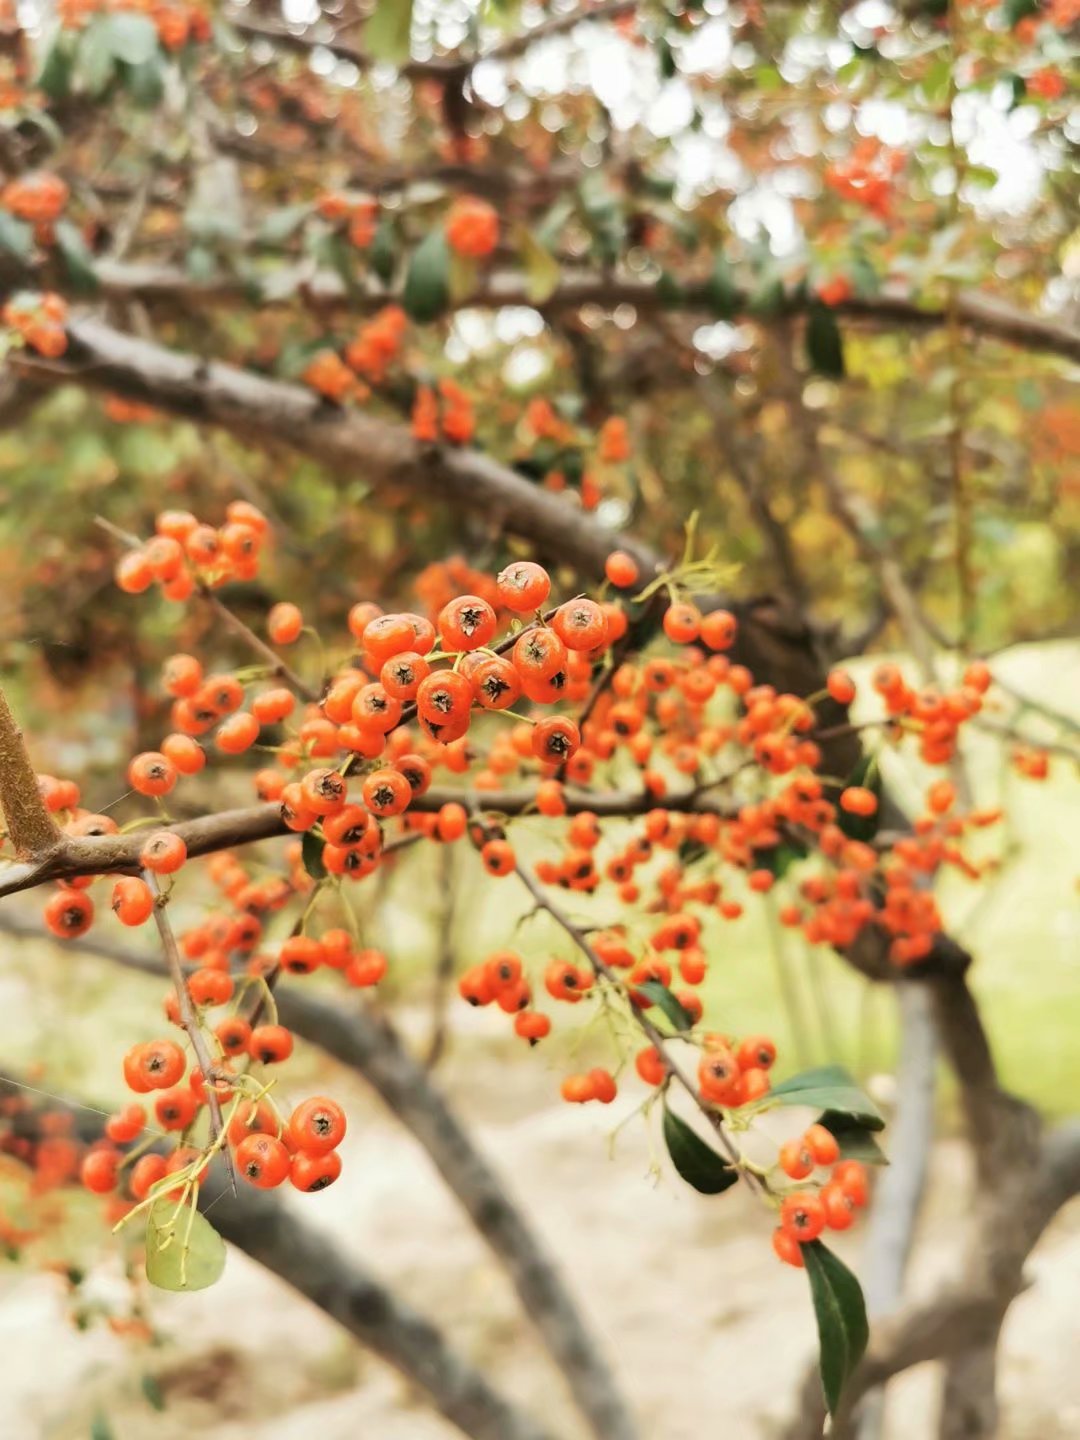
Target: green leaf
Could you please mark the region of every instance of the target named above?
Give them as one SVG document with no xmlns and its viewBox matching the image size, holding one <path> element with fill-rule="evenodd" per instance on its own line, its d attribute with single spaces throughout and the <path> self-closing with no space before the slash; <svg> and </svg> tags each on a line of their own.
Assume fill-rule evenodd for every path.
<svg viewBox="0 0 1080 1440">
<path fill-rule="evenodd" d="M 803 1071 L 776 1085 L 757 1104 L 762 1108 L 778 1104 L 803 1106 L 851 1117 L 868 1130 L 877 1131 L 884 1128 L 884 1119 L 873 1103 L 858 1086 L 847 1070 L 840 1066 L 830 1065 Z"/>
<path fill-rule="evenodd" d="M 665 80 L 673 78 L 679 72 L 672 46 L 665 36 L 661 34 L 656 41 L 656 51 L 660 75 Z"/>
<path fill-rule="evenodd" d="M 143 109 L 156 109 L 163 99 L 164 93 L 164 64 L 160 55 L 156 54 L 144 62 L 134 65 L 124 63 L 120 64 L 120 77 L 122 85 L 134 104 Z"/>
<path fill-rule="evenodd" d="M 258 227 L 257 238 L 259 242 L 269 245 L 279 245 L 291 237 L 312 213 L 312 207 L 308 202 L 274 209 L 266 214 Z"/>
<path fill-rule="evenodd" d="M 378 225 L 371 245 L 368 249 L 367 254 L 371 268 L 383 283 L 389 285 L 394 277 L 398 252 L 393 223 L 384 217 Z"/>
<path fill-rule="evenodd" d="M 60 220 L 54 225 L 57 247 L 63 259 L 74 290 L 77 294 L 87 295 L 95 293 L 99 287 L 92 256 L 78 227 L 68 220 Z"/>
<path fill-rule="evenodd" d="M 868 843 L 876 835 L 880 822 L 880 802 L 882 791 L 882 782 L 880 768 L 873 755 L 865 755 L 855 766 L 845 781 L 844 788 L 859 787 L 870 790 L 878 799 L 879 805 L 872 815 L 864 816 L 852 814 L 838 807 L 837 812 L 837 825 L 848 838 Z"/>
<path fill-rule="evenodd" d="M 104 25 L 111 52 L 115 59 L 133 66 L 141 65 L 158 53 L 158 35 L 154 23 L 145 15 L 121 12 L 107 15 L 104 19 Z"/>
<path fill-rule="evenodd" d="M 755 851 L 755 858 L 762 868 L 767 869 L 778 878 L 782 878 L 793 865 L 807 856 L 809 849 L 795 838 L 783 841 L 770 849 Z"/>
<path fill-rule="evenodd" d="M 409 60 L 413 5 L 412 0 L 378 0 L 374 12 L 364 25 L 363 40 L 365 52 L 375 59 L 399 66 Z"/>
<path fill-rule="evenodd" d="M 35 85 L 49 99 L 57 102 L 65 99 L 70 95 L 74 61 L 74 49 L 66 34 L 62 34 L 52 45 L 45 56 Z"/>
<path fill-rule="evenodd" d="M 327 871 L 323 862 L 322 853 L 325 842 L 311 831 L 304 831 L 302 845 L 302 860 L 305 869 L 310 877 L 317 881 L 325 879 L 327 875 Z"/>
<path fill-rule="evenodd" d="M 442 225 L 437 223 L 413 253 L 406 276 L 402 302 L 405 312 L 421 323 L 435 320 L 447 309 L 450 297 L 450 252 Z"/>
<path fill-rule="evenodd" d="M 1039 7 L 1038 0 L 1004 0 L 1002 7 L 1002 16 L 1009 29 L 1013 28 L 1023 19 L 1038 13 Z"/>
<path fill-rule="evenodd" d="M 706 287 L 706 298 L 713 313 L 721 319 L 731 319 L 738 311 L 742 301 L 741 293 L 734 280 L 732 269 L 722 252 L 718 252 L 714 260 L 713 268 Z"/>
<path fill-rule="evenodd" d="M 97 1410 L 92 1418 L 89 1432 L 90 1440 L 116 1440 L 115 1432 L 103 1411 Z"/>
<path fill-rule="evenodd" d="M 734 1185 L 739 1178 L 738 1171 L 708 1145 L 681 1119 L 665 1106 L 663 1113 L 663 1134 L 668 1153 L 677 1172 L 693 1188 L 703 1194 L 719 1194 Z"/>
<path fill-rule="evenodd" d="M 164 1394 L 156 1377 L 146 1372 L 141 1378 L 140 1382 L 142 1391 L 147 1401 L 155 1411 L 161 1412 L 166 1409 L 166 1402 Z"/>
<path fill-rule="evenodd" d="M 76 74 L 83 90 L 91 96 L 100 96 L 105 92 L 113 78 L 115 71 L 115 59 L 107 22 L 109 17 L 94 16 L 81 35 L 76 58 Z"/>
<path fill-rule="evenodd" d="M 515 235 L 515 243 L 518 250 L 526 281 L 526 292 L 531 302 L 539 305 L 548 300 L 557 288 L 561 274 L 559 263 L 547 248 L 536 239 L 532 231 L 526 226 L 520 226 Z"/>
<path fill-rule="evenodd" d="M 7 211 L 0 211 L 0 248 L 21 261 L 28 261 L 33 249 L 33 231 L 31 226 L 18 220 Z"/>
<path fill-rule="evenodd" d="M 835 1414 L 845 1386 L 858 1364 L 865 1350 L 868 1338 L 868 1327 L 864 1298 L 857 1279 L 845 1265 L 818 1240 L 802 1245 L 802 1256 L 809 1280 L 819 1335 L 821 1380 L 829 1414 Z"/>
<path fill-rule="evenodd" d="M 827 1111 L 819 1117 L 818 1122 L 835 1136 L 839 1144 L 841 1158 L 859 1161 L 865 1164 L 884 1165 L 890 1163 L 868 1128 L 851 1116 L 832 1111 Z"/>
<path fill-rule="evenodd" d="M 833 378 L 843 378 L 845 370 L 842 339 L 834 310 L 822 304 L 811 304 L 808 314 L 805 337 L 807 357 L 811 368 L 818 373 Z"/>
<path fill-rule="evenodd" d="M 636 991 L 641 993 L 658 1006 L 677 1031 L 685 1031 L 692 1028 L 693 1018 L 669 988 L 657 981 L 651 980 L 634 987 Z"/>
<path fill-rule="evenodd" d="M 151 1207 L 146 1231 L 146 1272 L 148 1281 L 159 1288 L 175 1291 L 191 1291 L 209 1287 L 219 1279 L 225 1267 L 226 1251 L 224 1242 L 203 1215 L 185 1205 L 178 1215 L 176 1201 L 164 1196 Z"/>
</svg>

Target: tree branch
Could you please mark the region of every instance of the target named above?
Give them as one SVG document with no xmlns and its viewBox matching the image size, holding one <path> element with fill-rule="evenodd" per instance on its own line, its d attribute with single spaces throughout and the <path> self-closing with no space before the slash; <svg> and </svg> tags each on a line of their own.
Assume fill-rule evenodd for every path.
<svg viewBox="0 0 1080 1440">
<path fill-rule="evenodd" d="M 555 1440 L 554 1433 L 495 1390 L 486 1378 L 450 1346 L 444 1333 L 430 1319 L 408 1305 L 357 1260 L 343 1254 L 339 1245 L 324 1237 L 308 1222 L 296 1219 L 275 1197 L 245 1187 L 233 1197 L 208 1185 L 200 1188 L 199 1205 L 204 1211 L 212 1209 L 212 1223 L 222 1237 L 308 1299 L 423 1393 L 432 1407 L 471 1440 Z M 102 1112 L 53 1096 L 44 1112 L 66 1111 L 74 1121 L 75 1131 L 87 1144 L 100 1137 Z M 17 1078 L 0 1075 L 0 1092 L 22 1093 Z"/>
<path fill-rule="evenodd" d="M 24 743 L 22 735 L 2 689 L 0 689 L 0 810 L 6 826 L 6 831 L 17 856 L 39 863 L 60 845 L 60 834 L 41 794 L 36 775 Z"/>
<path fill-rule="evenodd" d="M 654 280 L 564 271 L 553 294 L 538 304 L 525 277 L 510 271 L 490 274 L 475 290 L 454 302 L 454 309 L 529 307 L 552 319 L 564 311 L 593 306 L 607 310 L 629 305 L 641 313 L 684 311 L 704 316 L 716 314 L 715 301 L 707 284 L 690 282 L 673 289 Z M 974 290 L 959 292 L 956 311 L 959 324 L 975 336 L 1080 362 L 1080 330 L 1064 319 L 1034 314 L 988 293 Z M 178 305 L 250 303 L 250 287 L 228 274 L 200 282 L 176 267 L 143 262 L 100 262 L 95 266 L 101 288 L 108 298 L 165 302 Z M 925 306 L 905 288 L 887 286 L 872 297 L 853 297 L 835 307 L 835 314 L 858 324 L 923 332 L 946 328 L 949 316 L 943 307 Z M 345 289 L 340 280 L 328 273 L 314 280 L 304 278 L 303 296 L 325 314 L 342 309 L 353 315 L 400 302 L 400 294 L 373 287 L 358 295 Z M 725 310 L 724 319 L 749 319 L 766 326 L 772 322 L 754 314 L 752 293 L 748 290 L 736 293 Z M 787 297 L 780 320 L 804 313 L 813 298 L 794 294 Z M 274 305 L 296 303 L 291 295 L 265 301 Z"/>
</svg>

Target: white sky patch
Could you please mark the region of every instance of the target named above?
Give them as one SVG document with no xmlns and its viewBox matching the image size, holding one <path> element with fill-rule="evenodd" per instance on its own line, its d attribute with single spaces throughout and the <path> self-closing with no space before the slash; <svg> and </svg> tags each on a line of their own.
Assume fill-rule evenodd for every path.
<svg viewBox="0 0 1080 1440">
<path fill-rule="evenodd" d="M 768 176 L 754 190 L 736 198 L 728 209 L 728 219 L 734 232 L 750 244 L 767 235 L 770 251 L 778 258 L 787 258 L 798 253 L 803 247 L 803 236 L 790 201 L 775 190 L 774 177 Z"/>
<path fill-rule="evenodd" d="M 681 70 L 687 75 L 722 75 L 731 68 L 733 46 L 730 26 L 726 21 L 713 19 L 707 22 L 692 32 L 688 40 L 678 49 L 678 63 Z"/>
</svg>

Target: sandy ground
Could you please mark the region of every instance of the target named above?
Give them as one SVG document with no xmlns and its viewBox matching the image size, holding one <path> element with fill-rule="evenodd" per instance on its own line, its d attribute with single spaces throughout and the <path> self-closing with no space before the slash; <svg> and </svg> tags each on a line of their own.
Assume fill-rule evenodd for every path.
<svg viewBox="0 0 1080 1440">
<path fill-rule="evenodd" d="M 550 1104 L 532 1068 L 459 1046 L 446 1063 L 443 1082 L 477 1122 L 478 1137 L 554 1252 L 603 1342 L 641 1421 L 643 1440 L 698 1440 L 704 1432 L 735 1440 L 769 1440 L 786 1413 L 813 1347 L 813 1325 L 804 1278 L 773 1261 L 761 1213 L 737 1191 L 712 1201 L 695 1195 L 670 1175 L 655 1184 L 642 1125 L 628 1126 L 609 1161 L 607 1139 L 618 1113 Z M 241 1255 L 233 1253 L 221 1285 L 199 1295 L 156 1299 L 155 1318 L 168 1338 L 164 1346 L 134 1351 L 102 1328 L 80 1335 L 66 1321 L 55 1281 L 11 1269 L 0 1280 L 0 1435 L 3 1440 L 85 1440 L 96 1411 L 107 1416 L 113 1440 L 186 1440 L 193 1434 L 218 1440 L 441 1440 L 458 1432 L 425 1411 L 422 1399 L 383 1364 L 357 1349 L 334 1325 Z M 582 1433 L 545 1355 L 518 1311 L 509 1285 L 418 1148 L 348 1076 L 333 1075 L 334 1090 L 347 1098 L 353 1120 L 344 1155 L 347 1179 L 323 1195 L 295 1199 L 305 1216 L 332 1230 L 351 1253 L 447 1327 L 455 1343 L 522 1404 L 543 1414 L 560 1440 L 576 1440 Z M 1080 1274 L 1080 1210 L 1061 1215 L 1029 1265 L 1033 1286 L 1014 1306 L 1005 1331 L 1002 1375 L 1007 1437 L 1059 1440 L 1080 1435 L 1080 1369 L 1077 1365 L 1076 1287 Z M 964 1186 L 962 1148 L 948 1143 L 938 1149 L 913 1286 L 917 1291 L 950 1274 L 961 1232 Z M 926 1366 L 893 1387 L 889 1440 L 932 1435 L 936 1377 Z M 151 1411 L 139 1387 L 144 1372 L 156 1376 L 167 1403 L 162 1413 Z M 105 1261 L 91 1282 L 105 1294 L 118 1280 Z M 857 1266 L 858 1237 L 843 1251 Z"/>
</svg>

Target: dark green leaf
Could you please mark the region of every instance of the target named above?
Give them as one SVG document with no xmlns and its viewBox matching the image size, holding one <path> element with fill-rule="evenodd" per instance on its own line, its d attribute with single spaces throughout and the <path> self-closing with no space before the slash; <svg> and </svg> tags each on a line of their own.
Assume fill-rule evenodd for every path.
<svg viewBox="0 0 1080 1440">
<path fill-rule="evenodd" d="M 165 1397 L 157 1378 L 151 1374 L 147 1373 L 141 1377 L 141 1388 L 147 1401 L 153 1409 L 159 1412 L 164 1411 L 166 1407 Z"/>
<path fill-rule="evenodd" d="M 842 339 L 835 313 L 830 307 L 820 304 L 812 304 L 808 313 L 805 338 L 807 357 L 811 368 L 818 373 L 833 378 L 843 378 L 845 371 Z"/>
<path fill-rule="evenodd" d="M 809 1108 L 838 1113 L 855 1119 L 868 1130 L 882 1130 L 885 1122 L 873 1103 L 858 1086 L 851 1075 L 843 1067 L 832 1065 L 805 1070 L 774 1086 L 758 1104 L 763 1108 L 776 1104 L 805 1106 Z"/>
<path fill-rule="evenodd" d="M 660 74 L 663 79 L 671 79 L 679 72 L 672 46 L 664 35 L 660 35 L 656 42 L 656 50 Z"/>
<path fill-rule="evenodd" d="M 802 1256 L 809 1279 L 819 1335 L 821 1376 L 824 1395 L 829 1412 L 834 1415 L 846 1384 L 864 1353 L 868 1338 L 868 1326 L 863 1295 L 857 1279 L 840 1260 L 818 1240 L 802 1246 Z"/>
<path fill-rule="evenodd" d="M 378 0 L 373 13 L 364 26 L 363 35 L 364 50 L 373 58 L 399 67 L 409 59 L 413 4 L 411 0 Z"/>
<path fill-rule="evenodd" d="M 31 226 L 17 219 L 8 212 L 0 210 L 0 248 L 22 262 L 29 260 L 33 247 L 33 231 Z"/>
<path fill-rule="evenodd" d="M 692 1029 L 693 1018 L 669 988 L 657 981 L 651 980 L 633 987 L 659 1007 L 678 1032 Z"/>
<path fill-rule="evenodd" d="M 54 225 L 57 247 L 63 259 L 74 290 L 78 294 L 88 295 L 96 292 L 99 285 L 92 258 L 79 228 L 67 220 L 60 220 Z"/>
<path fill-rule="evenodd" d="M 839 1143 L 841 1158 L 861 1161 L 865 1164 L 888 1165 L 888 1160 L 868 1128 L 851 1116 L 832 1111 L 827 1111 L 819 1117 L 818 1122 L 832 1133 Z"/>
<path fill-rule="evenodd" d="M 164 94 L 164 65 L 160 55 L 156 54 L 147 60 L 135 65 L 122 63 L 119 68 L 121 81 L 125 90 L 135 105 L 143 109 L 155 109 L 160 104 Z"/>
<path fill-rule="evenodd" d="M 52 44 L 45 57 L 36 84 L 48 99 L 55 101 L 66 99 L 70 95 L 74 60 L 74 49 L 66 35 L 62 35 Z"/>
<path fill-rule="evenodd" d="M 318 837 L 310 830 L 303 833 L 302 848 L 302 859 L 304 868 L 312 879 L 318 881 L 327 878 L 327 871 L 323 862 L 322 854 L 324 846 L 324 841 Z"/>
<path fill-rule="evenodd" d="M 865 755 L 855 766 L 845 781 L 844 788 L 857 787 L 868 789 L 878 798 L 879 806 L 872 815 L 864 816 L 852 814 L 838 807 L 837 814 L 837 823 L 842 832 L 851 839 L 868 842 L 876 835 L 880 822 L 880 803 L 882 788 L 880 769 L 874 755 Z"/>
<path fill-rule="evenodd" d="M 755 858 L 762 868 L 767 869 L 778 878 L 782 878 L 793 864 L 806 857 L 809 852 L 807 847 L 795 839 L 790 839 L 782 842 L 768 850 L 755 851 Z"/>
<path fill-rule="evenodd" d="M 371 268 L 383 283 L 389 285 L 394 278 L 398 249 L 395 239 L 395 233 L 393 223 L 384 218 L 378 225 L 371 245 L 368 249 L 367 254 Z"/>
<path fill-rule="evenodd" d="M 1038 13 L 1039 7 L 1038 0 L 1004 0 L 1002 7 L 1002 16 L 1009 29 L 1013 28 L 1023 19 Z"/>
<path fill-rule="evenodd" d="M 215 1283 L 223 1273 L 226 1257 L 225 1243 L 203 1215 L 185 1206 L 177 1216 L 175 1200 L 164 1196 L 150 1209 L 146 1235 L 146 1273 L 148 1281 L 159 1288 L 176 1291 L 190 1291 L 206 1288 Z"/>
<path fill-rule="evenodd" d="M 666 1146 L 675 1169 L 686 1182 L 702 1194 L 720 1194 L 738 1181 L 738 1171 L 714 1151 L 685 1122 L 665 1106 L 663 1114 L 663 1133 Z"/>
<path fill-rule="evenodd" d="M 730 265 L 722 253 L 718 251 L 706 289 L 706 297 L 713 313 L 723 319 L 730 319 L 739 311 L 742 296 L 734 280 Z"/>
<path fill-rule="evenodd" d="M 413 253 L 407 273 L 402 300 L 405 311 L 414 319 L 423 323 L 435 320 L 447 309 L 449 298 L 450 252 L 442 225 L 437 223 Z"/>
</svg>

